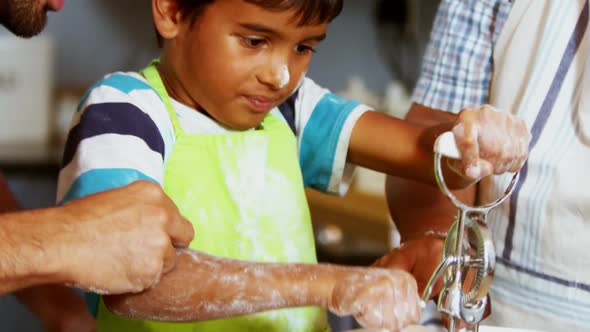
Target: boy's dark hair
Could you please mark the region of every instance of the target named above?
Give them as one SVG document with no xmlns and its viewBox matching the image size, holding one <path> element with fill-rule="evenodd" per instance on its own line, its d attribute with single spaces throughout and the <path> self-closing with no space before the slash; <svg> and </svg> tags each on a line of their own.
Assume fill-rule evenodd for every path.
<svg viewBox="0 0 590 332">
<path fill-rule="evenodd" d="M 299 26 L 325 23 L 330 22 L 339 15 L 342 10 L 344 0 L 242 0 L 269 10 L 280 11 L 284 11 L 296 8 L 295 20 L 297 18 Z M 191 20 L 192 25 L 208 6 L 217 0 L 177 0 L 180 12 L 182 13 L 183 17 Z M 157 33 L 158 45 L 161 47 L 163 43 L 162 37 Z"/>
</svg>

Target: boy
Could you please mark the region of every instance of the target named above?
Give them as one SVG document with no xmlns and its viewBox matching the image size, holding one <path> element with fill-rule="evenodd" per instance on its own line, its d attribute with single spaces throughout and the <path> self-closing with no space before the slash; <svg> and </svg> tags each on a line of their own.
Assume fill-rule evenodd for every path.
<svg viewBox="0 0 590 332">
<path fill-rule="evenodd" d="M 416 284 L 403 272 L 309 264 L 316 262 L 309 213 L 303 190 L 304 185 L 328 192 L 344 193 L 348 162 L 403 176 L 434 182 L 432 166 L 432 142 L 440 132 L 452 129 L 453 123 L 431 128 L 415 127 L 329 93 L 304 77 L 315 46 L 325 37 L 328 23 L 341 12 L 342 0 L 208 0 L 152 0 L 154 22 L 163 47 L 160 60 L 139 73 L 115 73 L 98 82 L 82 100 L 65 151 L 58 198 L 64 201 L 145 178 L 161 185 L 195 227 L 195 239 L 189 247 L 225 259 L 194 252 L 180 251 L 177 267 L 163 278 L 161 283 L 144 294 L 107 299 L 110 310 L 133 318 L 183 322 L 219 319 L 205 322 L 171 325 L 164 323 L 132 321 L 116 317 L 100 302 L 98 310 L 99 331 L 236 331 L 319 331 L 327 329 L 324 314 L 316 308 L 298 308 L 224 319 L 217 318 L 247 314 L 266 310 L 310 305 L 321 306 L 340 314 L 353 314 L 363 325 L 397 330 L 418 319 Z M 529 135 L 521 121 L 485 107 L 481 111 L 465 110 L 458 118 L 455 132 L 466 166 L 453 165 L 461 171 L 448 171 L 455 184 L 465 184 L 487 175 L 518 170 L 525 160 Z"/>
</svg>

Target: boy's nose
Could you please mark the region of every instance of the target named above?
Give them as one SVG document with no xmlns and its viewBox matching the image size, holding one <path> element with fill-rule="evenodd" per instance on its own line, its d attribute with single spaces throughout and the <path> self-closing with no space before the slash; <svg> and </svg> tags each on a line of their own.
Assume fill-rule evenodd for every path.
<svg viewBox="0 0 590 332">
<path fill-rule="evenodd" d="M 273 64 L 268 67 L 259 75 L 259 79 L 262 83 L 267 85 L 275 90 L 279 90 L 287 86 L 290 81 L 290 76 L 289 67 L 285 64 Z"/>
</svg>

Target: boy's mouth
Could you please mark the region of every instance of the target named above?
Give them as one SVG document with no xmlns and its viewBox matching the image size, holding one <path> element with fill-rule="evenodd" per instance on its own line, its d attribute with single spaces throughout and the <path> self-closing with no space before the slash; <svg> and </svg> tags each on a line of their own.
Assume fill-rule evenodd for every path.
<svg viewBox="0 0 590 332">
<path fill-rule="evenodd" d="M 258 95 L 254 96 L 255 95 L 244 95 L 245 98 L 249 104 L 251 109 L 255 111 L 256 112 L 266 112 L 272 108 L 275 104 L 276 103 L 276 99 Z"/>
</svg>

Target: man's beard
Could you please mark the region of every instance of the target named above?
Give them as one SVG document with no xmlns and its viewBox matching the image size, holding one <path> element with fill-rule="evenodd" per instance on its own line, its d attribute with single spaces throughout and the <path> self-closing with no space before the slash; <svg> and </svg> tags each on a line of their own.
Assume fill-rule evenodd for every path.
<svg viewBox="0 0 590 332">
<path fill-rule="evenodd" d="M 45 27 L 47 20 L 46 8 L 42 6 L 35 0 L 15 0 L 9 1 L 8 8 L 8 12 L 5 17 L 2 18 L 2 24 L 10 31 L 19 37 L 28 38 L 32 37 L 40 33 Z"/>
</svg>

